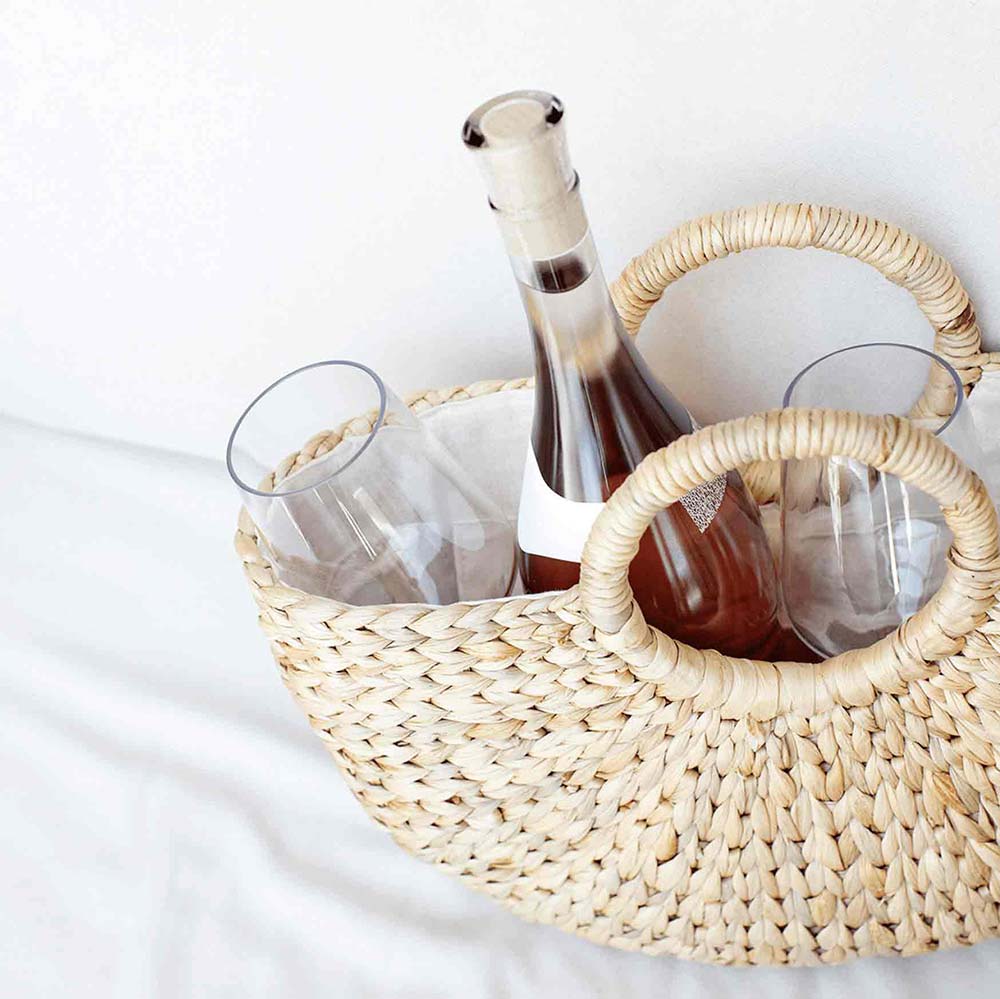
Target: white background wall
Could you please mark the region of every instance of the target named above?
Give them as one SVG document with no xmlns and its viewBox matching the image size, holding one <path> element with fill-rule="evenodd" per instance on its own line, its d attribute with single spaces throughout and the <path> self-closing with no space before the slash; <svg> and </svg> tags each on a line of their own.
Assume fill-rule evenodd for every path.
<svg viewBox="0 0 1000 999">
<path fill-rule="evenodd" d="M 0 409 L 44 423 L 218 456 L 242 403 L 277 374 L 311 360 L 343 355 L 368 361 L 401 391 L 528 371 L 529 354 L 522 316 L 476 172 L 458 137 L 465 112 L 496 91 L 529 86 L 551 89 L 565 99 L 572 147 L 608 273 L 681 220 L 704 212 L 769 199 L 821 201 L 874 213 L 912 229 L 950 257 L 970 290 L 992 345 L 1000 322 L 1000 5 L 984 0 L 600 2 L 315 2 L 6 0 L 0 23 Z M 659 371 L 705 417 L 774 405 L 789 377 L 810 358 L 837 345 L 875 338 L 930 342 L 920 315 L 905 295 L 856 263 L 808 253 L 764 251 L 715 265 L 671 290 L 641 341 Z"/>
</svg>

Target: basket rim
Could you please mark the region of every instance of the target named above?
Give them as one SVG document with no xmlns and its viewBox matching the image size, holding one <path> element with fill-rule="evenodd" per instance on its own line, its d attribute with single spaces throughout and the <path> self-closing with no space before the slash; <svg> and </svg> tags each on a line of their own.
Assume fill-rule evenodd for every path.
<svg viewBox="0 0 1000 999">
<path fill-rule="evenodd" d="M 307 603 L 311 620 L 327 620 L 349 616 L 354 626 L 392 614 L 394 620 L 413 622 L 426 615 L 462 617 L 491 608 L 509 606 L 514 614 L 533 606 L 566 608 L 589 626 L 597 643 L 619 658 L 640 679 L 665 679 L 663 663 L 672 663 L 672 684 L 688 687 L 692 668 L 707 680 L 706 669 L 718 667 L 723 673 L 699 693 L 699 703 L 721 707 L 726 715 L 736 714 L 736 704 L 757 719 L 792 713 L 818 713 L 841 704 L 870 703 L 879 691 L 895 687 L 908 676 L 934 672 L 938 654 L 917 663 L 911 654 L 903 657 L 908 663 L 901 671 L 863 667 L 863 678 L 853 666 L 888 657 L 897 661 L 904 646 L 907 621 L 890 635 L 867 646 L 825 660 L 819 664 L 787 663 L 748 659 L 732 660 L 718 652 L 697 650 L 646 624 L 634 606 L 630 619 L 612 632 L 604 632 L 583 609 L 579 586 L 537 594 L 520 594 L 442 605 L 419 603 L 357 605 L 310 593 L 281 582 L 261 546 L 256 526 L 245 508 L 241 510 L 236 544 L 252 587 L 261 590 L 260 600 L 269 606 Z M 411 405 L 425 410 L 449 402 L 461 401 L 503 390 L 521 390 L 532 386 L 528 379 L 512 383 L 485 382 L 462 391 L 446 393 L 447 398 L 430 400 L 422 393 Z M 845 684 L 838 670 L 849 665 L 853 681 Z M 751 706 L 745 703 L 751 687 L 755 690 Z M 659 661 L 652 674 L 648 668 L 652 659 Z M 746 672 L 744 680 L 734 674 Z M 708 427 L 700 435 L 712 433 Z"/>
</svg>

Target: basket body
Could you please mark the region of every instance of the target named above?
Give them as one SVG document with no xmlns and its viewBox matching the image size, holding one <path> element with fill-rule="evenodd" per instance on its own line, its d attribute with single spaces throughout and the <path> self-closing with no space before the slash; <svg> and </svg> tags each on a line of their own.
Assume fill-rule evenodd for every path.
<svg viewBox="0 0 1000 999">
<path fill-rule="evenodd" d="M 1000 620 L 995 522 L 970 500 L 969 531 L 981 539 L 958 564 L 964 615 L 957 624 L 957 590 L 934 609 L 936 633 L 915 628 L 871 655 L 825 662 L 818 682 L 789 664 L 756 664 L 688 650 L 644 625 L 634 609 L 613 627 L 595 615 L 597 589 L 507 598 L 470 605 L 353 607 L 282 586 L 257 543 L 254 524 L 243 514 L 236 544 L 282 677 L 367 813 L 407 851 L 437 865 L 529 920 L 550 924 L 603 944 L 724 964 L 825 964 L 863 955 L 909 954 L 975 942 L 1000 933 L 1000 771 L 994 746 L 1000 745 Z M 525 388 L 523 380 L 422 395 L 413 409 L 481 393 Z M 762 500 L 770 496 L 766 474 L 749 480 Z M 337 432 L 310 442 L 321 453 L 337 442 Z M 772 461 L 779 453 L 766 448 L 753 456 Z M 347 432 L 366 432 L 363 419 Z"/>
</svg>

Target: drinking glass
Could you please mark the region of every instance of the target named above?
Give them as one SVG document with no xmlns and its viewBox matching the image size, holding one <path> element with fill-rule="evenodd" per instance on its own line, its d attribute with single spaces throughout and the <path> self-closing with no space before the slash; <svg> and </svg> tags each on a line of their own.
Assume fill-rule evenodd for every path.
<svg viewBox="0 0 1000 999">
<path fill-rule="evenodd" d="M 938 504 L 924 492 L 898 478 L 848 457 L 786 461 L 782 474 L 782 581 L 786 609 L 795 631 L 818 655 L 829 656 L 869 644 L 889 633 L 924 604 L 943 582 L 951 537 Z M 981 460 L 974 430 L 958 374 L 947 362 L 927 350 L 904 344 L 868 343 L 839 350 L 817 359 L 799 373 L 787 388 L 783 403 L 787 407 L 817 407 L 907 416 L 939 437 L 975 470 Z M 930 408 L 947 409 L 945 415 L 927 415 Z"/>
<path fill-rule="evenodd" d="M 513 583 L 515 546 L 512 528 L 497 506 L 479 489 L 427 428 L 369 367 L 353 361 L 334 360 L 308 365 L 281 377 L 253 400 L 234 426 L 227 449 L 227 465 L 283 583 L 351 604 L 420 603 L 443 604 L 507 595 Z M 327 432 L 316 432 L 367 411 L 372 419 L 354 421 L 354 432 L 329 449 Z"/>
</svg>

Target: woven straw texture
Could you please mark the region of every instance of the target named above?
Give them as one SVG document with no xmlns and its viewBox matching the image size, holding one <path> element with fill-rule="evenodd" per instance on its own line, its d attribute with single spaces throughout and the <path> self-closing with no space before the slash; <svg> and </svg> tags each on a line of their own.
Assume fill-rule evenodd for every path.
<svg viewBox="0 0 1000 999">
<path fill-rule="evenodd" d="M 861 955 L 916 953 L 1000 934 L 1000 750 L 1000 562 L 996 516 L 980 482 L 939 441 L 903 420 L 794 409 L 709 426 L 647 458 L 610 500 L 588 539 L 580 585 L 566 592 L 441 607 L 410 605 L 353 607 L 280 585 L 245 511 L 235 542 L 283 679 L 363 807 L 405 849 L 449 871 L 526 919 L 554 925 L 603 944 L 718 963 L 830 963 Z M 849 454 L 918 484 L 940 500 L 955 536 L 945 586 L 923 609 L 881 643 L 814 665 L 750 662 L 692 649 L 647 626 L 628 589 L 627 568 L 643 531 L 657 510 L 730 467 L 764 469 L 753 486 L 762 500 L 769 496 L 768 469 L 783 457 Z M 968 386 L 1000 358 L 982 354 L 973 310 L 948 264 L 912 236 L 857 215 L 808 205 L 768 205 L 718 215 L 685 225 L 631 263 L 615 289 L 615 302 L 633 331 L 669 282 L 711 259 L 756 245 L 816 246 L 859 257 L 911 290 L 938 333 L 937 349 L 959 367 Z M 372 424 L 363 418 L 316 437 L 275 471 L 276 479 Z M 521 379 L 424 394 L 411 402 L 416 412 L 454 399 L 525 387 Z"/>
</svg>

